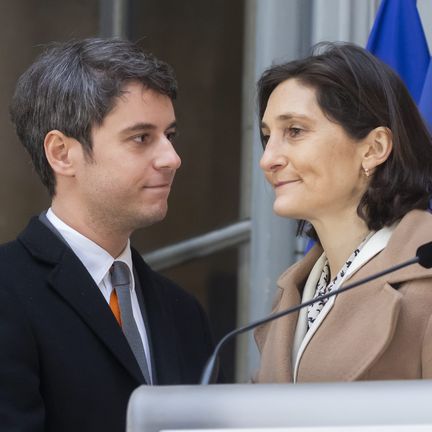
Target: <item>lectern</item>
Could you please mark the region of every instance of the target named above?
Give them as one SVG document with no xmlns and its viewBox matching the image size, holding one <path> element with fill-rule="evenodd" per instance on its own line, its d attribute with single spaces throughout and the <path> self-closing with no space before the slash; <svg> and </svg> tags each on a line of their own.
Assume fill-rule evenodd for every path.
<svg viewBox="0 0 432 432">
<path fill-rule="evenodd" d="M 372 382 L 256 385 L 248 384 L 193 386 L 163 386 L 159 387 L 143 386 L 135 390 L 129 401 L 127 416 L 127 432 L 191 431 L 228 430 L 251 429 L 255 431 L 326 432 L 334 431 L 339 432 L 419 432 L 432 431 L 432 380 L 420 380 L 418 381 L 376 381 Z"/>
</svg>

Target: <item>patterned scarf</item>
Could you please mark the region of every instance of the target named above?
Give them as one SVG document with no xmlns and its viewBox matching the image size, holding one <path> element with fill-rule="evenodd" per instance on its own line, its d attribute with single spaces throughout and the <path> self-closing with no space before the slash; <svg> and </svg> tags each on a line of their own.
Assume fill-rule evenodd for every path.
<svg viewBox="0 0 432 432">
<path fill-rule="evenodd" d="M 328 260 L 326 260 L 316 288 L 314 298 L 324 295 L 336 289 L 338 289 L 342 279 L 345 275 L 348 269 L 362 248 L 373 234 L 371 232 L 354 251 L 342 267 L 340 271 L 332 281 L 330 281 L 330 270 Z M 308 308 L 308 330 L 315 321 L 326 303 L 328 299 L 325 299 L 312 304 Z"/>
</svg>

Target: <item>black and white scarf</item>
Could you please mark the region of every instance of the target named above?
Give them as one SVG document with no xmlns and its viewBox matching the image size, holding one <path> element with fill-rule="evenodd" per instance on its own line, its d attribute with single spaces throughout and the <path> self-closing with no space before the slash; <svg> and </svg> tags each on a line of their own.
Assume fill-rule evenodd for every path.
<svg viewBox="0 0 432 432">
<path fill-rule="evenodd" d="M 315 293 L 314 298 L 324 295 L 338 288 L 348 269 L 362 248 L 367 242 L 371 235 L 368 235 L 354 251 L 342 267 L 341 269 L 334 279 L 330 281 L 330 269 L 328 260 L 326 260 L 320 277 L 318 281 Z M 308 325 L 308 329 L 313 324 L 326 303 L 328 299 L 324 299 L 316 302 L 309 306 L 307 315 Z"/>
</svg>

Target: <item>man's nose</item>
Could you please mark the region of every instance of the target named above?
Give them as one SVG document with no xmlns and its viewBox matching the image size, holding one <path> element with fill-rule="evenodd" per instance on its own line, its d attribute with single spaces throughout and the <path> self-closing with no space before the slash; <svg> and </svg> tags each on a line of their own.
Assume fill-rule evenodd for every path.
<svg viewBox="0 0 432 432">
<path fill-rule="evenodd" d="M 173 170 L 177 170 L 181 165 L 181 159 L 175 149 L 171 141 L 165 136 L 160 144 L 159 152 L 155 160 L 155 167 L 159 169 L 168 168 Z"/>
</svg>

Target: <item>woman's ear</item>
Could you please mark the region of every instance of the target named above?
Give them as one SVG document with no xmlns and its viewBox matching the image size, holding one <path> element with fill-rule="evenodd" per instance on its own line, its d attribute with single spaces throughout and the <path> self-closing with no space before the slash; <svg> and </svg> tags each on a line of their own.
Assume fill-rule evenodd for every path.
<svg viewBox="0 0 432 432">
<path fill-rule="evenodd" d="M 61 132 L 57 130 L 51 130 L 45 135 L 44 146 L 45 154 L 49 164 L 56 175 L 69 177 L 75 175 L 72 153 L 72 147 L 76 145 L 76 140 L 65 135 Z"/>
<path fill-rule="evenodd" d="M 381 126 L 372 130 L 368 135 L 365 140 L 366 147 L 363 156 L 362 166 L 365 171 L 373 173 L 374 169 L 386 161 L 391 153 L 393 147 L 392 134 L 391 129 Z"/>
</svg>

